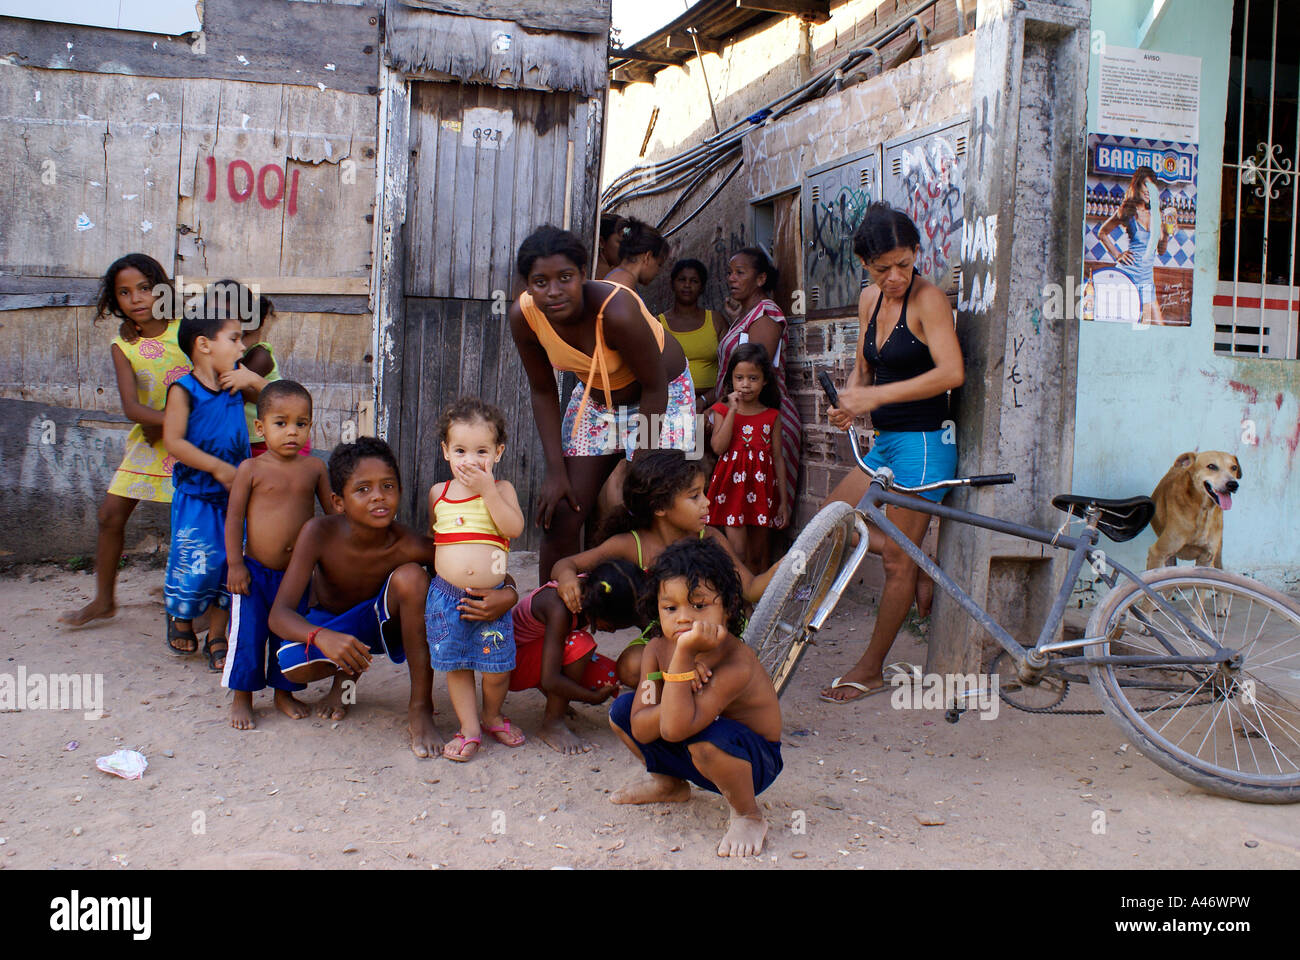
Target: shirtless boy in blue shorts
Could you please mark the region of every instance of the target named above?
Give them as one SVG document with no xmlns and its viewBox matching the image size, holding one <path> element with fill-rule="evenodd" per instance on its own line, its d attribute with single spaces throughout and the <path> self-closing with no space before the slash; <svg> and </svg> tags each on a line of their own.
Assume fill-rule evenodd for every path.
<svg viewBox="0 0 1300 960">
<path fill-rule="evenodd" d="M 293 720 L 309 716 L 310 709 L 291 695 L 303 687 L 281 676 L 277 659 L 278 642 L 268 631 L 269 612 L 302 527 L 313 517 L 317 500 L 327 514 L 333 512 L 326 464 L 318 458 L 298 455 L 309 439 L 313 403 L 309 392 L 297 382 L 282 379 L 269 383 L 258 398 L 255 425 L 268 450 L 260 456 L 243 460 L 235 472 L 226 519 L 227 588 L 231 596 L 230 644 L 221 684 L 234 692 L 230 716 L 235 729 L 254 729 L 253 693 L 269 686 L 274 690 L 274 706 Z"/>
<path fill-rule="evenodd" d="M 335 720 L 346 717 L 345 684 L 356 681 L 370 665 L 374 653 L 385 653 L 393 663 L 407 662 L 411 681 L 408 714 L 411 750 L 420 758 L 440 755 L 443 744 L 433 725 L 432 673 L 425 633 L 425 606 L 430 578 L 423 565 L 434 563 L 433 541 L 394 521 L 400 498 L 400 482 L 396 460 L 388 444 L 371 436 L 335 448 L 328 465 L 335 515 L 310 519 L 299 534 L 269 617 L 270 630 L 282 639 L 278 657 L 282 674 L 294 683 L 334 677 L 334 685 L 322 703 L 322 713 Z M 466 598 L 460 606 L 464 619 L 495 620 L 511 609 L 518 597 L 513 587 L 482 591 L 482 599 Z M 310 586 L 312 593 L 306 615 L 298 613 L 298 604 Z"/>
</svg>

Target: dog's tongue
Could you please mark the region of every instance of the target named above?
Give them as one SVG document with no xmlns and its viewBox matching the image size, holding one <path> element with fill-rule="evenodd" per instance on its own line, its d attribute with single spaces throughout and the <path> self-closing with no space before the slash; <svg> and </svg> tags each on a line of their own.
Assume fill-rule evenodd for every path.
<svg viewBox="0 0 1300 960">
<path fill-rule="evenodd" d="M 1231 495 L 1226 492 L 1216 492 L 1216 496 L 1218 504 L 1222 510 L 1226 511 L 1231 508 Z"/>
</svg>

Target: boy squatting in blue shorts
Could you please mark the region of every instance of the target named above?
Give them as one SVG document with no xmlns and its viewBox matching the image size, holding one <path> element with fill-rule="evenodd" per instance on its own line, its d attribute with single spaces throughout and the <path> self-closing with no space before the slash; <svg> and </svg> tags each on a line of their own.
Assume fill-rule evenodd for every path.
<svg viewBox="0 0 1300 960">
<path fill-rule="evenodd" d="M 269 618 L 269 629 L 282 639 L 277 655 L 283 676 L 296 683 L 332 676 L 334 686 L 318 706 L 318 712 L 338 721 L 346 717 L 348 685 L 369 668 L 373 655 L 383 651 L 393 663 L 406 662 L 411 681 L 408 720 L 412 753 L 425 759 L 443 748 L 433 717 L 433 677 L 425 635 L 424 609 L 430 581 L 424 566 L 435 563 L 434 541 L 394 521 L 402 489 L 395 456 L 386 443 L 370 436 L 335 448 L 328 466 L 334 514 L 309 520 L 300 531 Z M 461 618 L 495 620 L 512 607 L 518 598 L 512 586 L 499 590 L 484 590 L 482 601 L 465 601 Z M 313 598 L 305 616 L 295 609 L 310 588 Z"/>
</svg>

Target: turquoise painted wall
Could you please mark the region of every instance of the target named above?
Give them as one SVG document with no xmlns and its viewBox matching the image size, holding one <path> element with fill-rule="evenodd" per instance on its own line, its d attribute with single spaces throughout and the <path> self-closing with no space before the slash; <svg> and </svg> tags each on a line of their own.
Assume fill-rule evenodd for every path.
<svg viewBox="0 0 1300 960">
<path fill-rule="evenodd" d="M 1300 480 L 1295 473 L 1300 427 L 1300 361 L 1221 358 L 1213 354 L 1212 298 L 1216 289 L 1223 142 L 1229 65 L 1232 5 L 1228 0 L 1169 0 L 1168 9 L 1142 45 L 1147 49 L 1201 57 L 1201 100 L 1195 268 L 1191 327 L 1135 329 L 1129 325 L 1081 322 L 1073 491 L 1113 497 L 1149 494 L 1180 452 L 1199 448 L 1224 450 L 1239 456 L 1243 472 L 1242 487 L 1225 519 L 1224 566 L 1294 593 L 1300 591 Z M 1120 47 L 1139 47 L 1137 32 L 1151 6 L 1151 0 L 1093 0 L 1094 52 L 1099 39 Z M 1128 544 L 1102 544 L 1122 564 L 1141 570 L 1154 536 L 1150 530 Z M 1098 56 L 1093 52 L 1089 82 L 1089 130 L 1095 126 Z M 1259 443 L 1243 444 L 1243 421 L 1254 420 Z"/>
</svg>

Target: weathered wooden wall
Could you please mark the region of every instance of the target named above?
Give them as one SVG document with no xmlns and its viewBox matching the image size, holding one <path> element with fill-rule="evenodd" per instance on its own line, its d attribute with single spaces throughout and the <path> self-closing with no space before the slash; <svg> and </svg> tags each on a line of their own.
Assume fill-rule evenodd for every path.
<svg viewBox="0 0 1300 960">
<path fill-rule="evenodd" d="M 144 251 L 190 283 L 230 276 L 258 285 L 276 301 L 281 318 L 267 331 L 285 375 L 304 382 L 317 400 L 313 443 L 322 453 L 374 422 L 374 382 L 385 375 L 379 427 L 414 458 L 414 439 L 447 398 L 427 399 L 430 343 L 483 344 L 453 391 L 482 389 L 509 407 L 520 490 L 531 489 L 532 410 L 517 407 L 510 378 L 523 382 L 493 303 L 495 291 L 513 292 L 513 252 L 528 230 L 544 221 L 567 222 L 585 237 L 594 233 L 610 0 L 593 0 L 577 9 L 497 2 L 205 0 L 202 34 L 182 38 L 0 17 L 0 205 L 0 446 L 11 466 L 0 477 L 21 513 L 39 509 L 47 487 L 64 491 L 63 515 L 75 519 L 38 543 L 19 538 L 10 522 L 0 534 L 0 554 L 20 558 L 88 552 L 94 538 L 94 516 L 126 434 L 108 352 L 116 322 L 93 322 L 97 279 L 113 258 Z M 407 79 L 463 81 L 455 107 L 464 121 L 467 107 L 509 103 L 520 150 L 494 157 L 493 169 L 443 167 L 460 149 L 411 158 L 406 134 Z M 414 181 L 441 189 L 436 208 L 413 202 L 411 223 L 405 213 L 407 162 Z M 52 419 L 69 446 L 62 452 L 34 448 L 31 424 Z M 385 184 L 378 184 L 380 87 L 387 92 Z M 386 244 L 379 289 L 373 289 L 376 235 Z M 414 301 L 426 300 L 405 323 L 406 280 Z M 412 130 L 426 148 L 446 132 L 436 131 Z M 450 256 L 440 268 L 434 252 L 444 243 Z M 156 536 L 127 542 L 149 547 Z"/>
<path fill-rule="evenodd" d="M 385 58 L 393 71 L 388 80 L 387 152 L 380 231 L 384 275 L 377 335 L 381 360 L 378 423 L 399 453 L 404 482 L 404 519 L 420 527 L 427 523 L 427 490 L 448 475 L 434 433 L 440 408 L 467 393 L 500 405 L 509 423 L 510 439 L 499 475 L 513 482 L 530 517 L 544 467 L 524 375 L 505 321 L 505 309 L 518 288 L 513 265 L 518 245 L 536 227 L 549 222 L 594 237 L 606 74 L 608 3 L 594 3 L 562 21 L 558 32 L 539 32 L 553 12 L 538 5 L 427 3 L 390 3 Z M 538 532 L 530 523 L 517 548 L 535 547 Z M 505 13 L 519 13 L 520 21 L 499 20 Z M 604 20 L 592 29 L 592 9 Z"/>
<path fill-rule="evenodd" d="M 506 308 L 516 292 L 515 254 L 526 235 L 547 222 L 587 234 L 593 225 L 590 206 L 577 200 L 592 193 L 585 160 L 588 102 L 575 94 L 512 90 L 465 84 L 418 82 L 412 85 L 408 148 L 410 157 L 405 204 L 403 318 L 399 360 L 387 377 L 388 390 L 402 383 L 391 404 L 399 415 L 388 418 L 388 435 L 396 441 L 406 485 L 407 518 L 421 526 L 427 519 L 425 494 L 431 484 L 448 476 L 433 429 L 440 409 L 462 395 L 476 395 L 503 408 L 512 438 L 499 475 L 513 482 L 527 507 L 541 485 L 543 464 L 526 382 L 506 321 Z M 536 535 L 530 526 L 519 546 L 531 546 Z"/>
<path fill-rule="evenodd" d="M 143 77 L 210 78 L 317 86 L 357 93 L 374 93 L 378 66 L 380 0 L 367 0 L 362 4 L 293 2 L 289 0 L 204 0 L 202 35 L 178 37 L 6 17 L 0 17 L 0 54 L 12 65 Z"/>
<path fill-rule="evenodd" d="M 95 277 L 119 254 L 139 250 L 190 276 L 367 278 L 370 272 L 377 108 L 373 97 L 298 86 L 228 80 L 133 77 L 60 70 L 9 70 L 0 92 L 0 202 L 13 228 L 0 232 L 0 272 L 7 276 Z"/>
<path fill-rule="evenodd" d="M 202 41 L 0 17 L 0 51 L 7 55 L 0 92 L 0 436 L 8 464 L 2 475 L 13 509 L 29 515 L 60 490 L 60 520 L 51 536 L 33 540 L 9 522 L 0 531 L 0 555 L 23 559 L 91 551 L 96 515 L 127 431 L 108 351 L 117 321 L 93 322 L 97 279 L 112 260 L 130 251 L 146 252 L 188 283 L 229 276 L 256 284 L 276 302 L 279 318 L 266 330 L 285 376 L 304 382 L 315 398 L 314 446 L 323 453 L 364 428 L 374 397 L 370 289 L 376 188 L 381 3 L 300 3 L 283 0 L 206 0 Z M 151 550 L 167 539 L 158 540 L 157 522 L 131 525 L 129 545 Z M 33 420 L 56 422 L 60 448 L 43 449 Z"/>
<path fill-rule="evenodd" d="M 546 30 L 588 34 L 607 35 L 610 29 L 611 11 L 611 0 L 593 0 L 580 4 L 566 4 L 533 0 L 400 0 L 399 4 L 389 9 L 391 14 L 399 5 L 433 12 L 513 22 L 523 27 L 540 31 Z"/>
<path fill-rule="evenodd" d="M 397 3 L 389 7 L 385 57 L 392 66 L 406 73 L 427 72 L 462 81 L 508 88 L 524 88 L 549 91 L 573 91 L 588 97 L 600 94 L 607 82 L 608 2 L 605 3 L 605 33 L 577 33 L 573 24 L 553 28 L 562 32 L 533 33 L 509 19 L 482 19 L 488 12 L 459 16 L 435 13 Z M 543 3 L 531 4 L 533 16 L 547 21 L 566 18 L 541 16 Z M 577 24 L 590 23 L 590 14 L 572 17 Z M 475 2 L 472 6 L 480 11 L 485 5 Z"/>
</svg>

